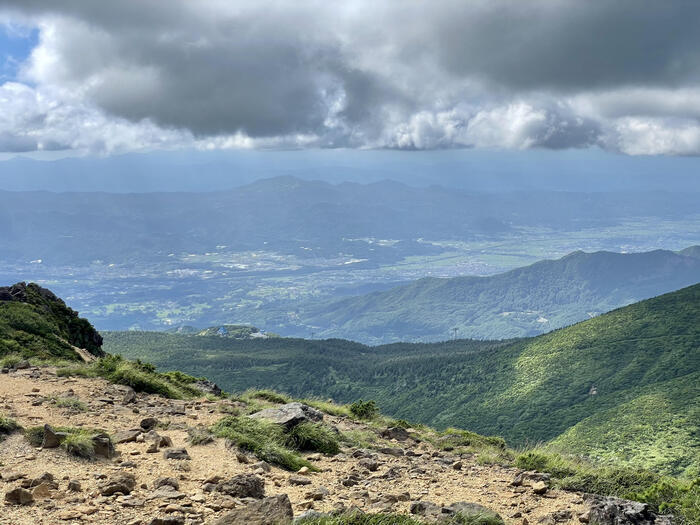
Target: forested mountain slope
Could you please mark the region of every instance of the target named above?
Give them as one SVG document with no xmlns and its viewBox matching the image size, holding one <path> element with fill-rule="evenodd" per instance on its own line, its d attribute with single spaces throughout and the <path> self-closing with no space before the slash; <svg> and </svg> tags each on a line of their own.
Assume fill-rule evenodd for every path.
<svg viewBox="0 0 700 525">
<path fill-rule="evenodd" d="M 700 248 L 695 246 L 678 253 L 665 250 L 625 254 L 606 252 L 585 253 L 578 251 L 557 260 L 546 260 L 501 274 L 487 277 L 426 278 L 387 290 L 318 304 L 307 309 L 301 315 L 303 321 L 323 337 L 340 337 L 373 343 L 413 340 L 433 341 L 451 338 L 455 327 L 459 336 L 483 339 L 499 339 L 536 335 L 580 321 L 619 307 L 700 282 L 700 258 L 694 256 Z"/>
<path fill-rule="evenodd" d="M 581 451 L 677 473 L 698 472 L 700 443 L 700 388 L 700 285 L 696 285 L 622 308 L 587 321 L 534 338 L 496 342 L 461 340 L 432 344 L 398 344 L 370 347 L 344 340 L 267 339 L 239 341 L 223 338 L 140 332 L 106 333 L 106 347 L 110 352 L 147 359 L 161 366 L 210 377 L 228 390 L 242 390 L 251 387 L 269 387 L 298 396 L 325 396 L 340 401 L 373 398 L 391 415 L 440 427 L 456 426 L 487 434 L 502 435 L 513 444 L 553 440 Z M 597 428 L 609 433 L 608 439 L 590 439 Z M 634 430 L 641 424 L 644 432 Z"/>
</svg>

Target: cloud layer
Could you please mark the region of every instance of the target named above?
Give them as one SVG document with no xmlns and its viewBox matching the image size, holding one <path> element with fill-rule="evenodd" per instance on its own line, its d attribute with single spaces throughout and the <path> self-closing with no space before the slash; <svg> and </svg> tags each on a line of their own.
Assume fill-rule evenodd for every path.
<svg viewBox="0 0 700 525">
<path fill-rule="evenodd" d="M 67 149 L 105 153 L 159 148 L 302 147 L 356 147 L 418 149 L 463 147 L 532 148 L 581 148 L 595 146 L 630 154 L 700 154 L 700 3 L 687 1 L 640 3 L 636 0 L 585 2 L 574 0 L 489 0 L 424 2 L 417 0 L 322 2 L 190 0 L 123 0 L 119 2 L 4 0 L 0 5 L 0 22 L 39 28 L 39 42 L 21 68 L 17 79 L 0 84 L 0 151 Z"/>
</svg>

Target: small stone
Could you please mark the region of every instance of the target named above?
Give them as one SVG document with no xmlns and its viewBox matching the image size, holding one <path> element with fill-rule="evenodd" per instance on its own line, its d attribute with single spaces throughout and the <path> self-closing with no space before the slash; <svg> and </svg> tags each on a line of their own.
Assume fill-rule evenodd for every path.
<svg viewBox="0 0 700 525">
<path fill-rule="evenodd" d="M 165 450 L 163 455 L 165 459 L 185 460 L 189 460 L 191 459 L 186 449 L 182 448 L 171 448 Z"/>
</svg>

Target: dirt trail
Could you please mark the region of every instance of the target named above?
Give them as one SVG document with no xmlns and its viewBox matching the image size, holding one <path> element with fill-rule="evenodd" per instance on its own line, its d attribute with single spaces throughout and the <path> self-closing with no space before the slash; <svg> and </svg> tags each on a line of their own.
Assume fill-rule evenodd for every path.
<svg viewBox="0 0 700 525">
<path fill-rule="evenodd" d="M 208 426 L 222 417 L 215 402 L 204 399 L 185 403 L 139 394 L 135 403 L 123 404 L 119 390 L 102 379 L 59 378 L 52 369 L 32 369 L 0 375 L 0 414 L 12 417 L 24 427 L 45 425 L 99 428 L 111 433 L 137 428 L 142 419 L 152 416 L 169 426 L 157 429 L 158 433 L 170 437 L 174 447 L 185 447 L 191 457 L 190 461 L 165 459 L 162 451 L 147 454 L 148 442 L 132 442 L 117 445 L 118 456 L 112 460 L 87 461 L 74 458 L 61 449 L 36 449 L 19 433 L 12 434 L 0 444 L 0 473 L 6 479 L 10 473 L 20 473 L 31 480 L 49 471 L 60 486 L 47 497 L 28 506 L 1 505 L 4 493 L 16 487 L 21 481 L 0 480 L 0 524 L 119 523 L 124 525 L 149 524 L 154 516 L 185 516 L 184 523 L 204 523 L 245 502 L 201 489 L 205 480 L 217 474 L 226 479 L 237 474 L 254 472 L 255 466 L 238 462 L 235 451 L 226 448 L 222 439 L 206 445 L 194 446 L 187 444 L 187 428 L 199 425 Z M 411 501 L 421 500 L 443 505 L 461 501 L 479 503 L 499 513 L 508 524 L 536 523 L 556 511 L 572 511 L 572 524 L 584 510 L 581 494 L 552 490 L 537 496 L 530 487 L 514 487 L 510 484 L 517 471 L 511 468 L 479 465 L 473 457 L 462 458 L 460 471 L 431 454 L 438 452 L 428 444 L 403 441 L 392 444 L 421 455 L 396 457 L 379 453 L 380 467 L 376 472 L 368 472 L 355 486 L 347 487 L 341 483 L 358 464 L 350 449 L 335 457 L 315 456 L 313 461 L 322 471 L 306 475 L 311 483 L 305 486 L 290 485 L 290 473 L 274 467 L 268 472 L 257 472 L 265 481 L 266 495 L 288 494 L 296 516 L 310 508 L 323 512 L 354 505 L 367 512 L 389 511 L 408 513 Z M 128 496 L 101 496 L 97 490 L 100 478 L 128 471 L 136 477 L 136 489 Z M 162 476 L 179 479 L 179 497 L 175 499 L 154 498 L 153 482 Z M 87 405 L 87 411 L 81 412 L 59 407 L 43 399 L 52 395 L 60 397 L 74 396 Z M 326 415 L 324 420 L 342 430 L 358 426 L 353 422 Z M 311 501 L 307 493 L 324 486 L 330 493 L 320 501 Z M 80 492 L 67 492 L 68 480 L 78 480 L 83 488 Z M 400 501 L 393 503 L 387 495 L 396 495 Z"/>
</svg>

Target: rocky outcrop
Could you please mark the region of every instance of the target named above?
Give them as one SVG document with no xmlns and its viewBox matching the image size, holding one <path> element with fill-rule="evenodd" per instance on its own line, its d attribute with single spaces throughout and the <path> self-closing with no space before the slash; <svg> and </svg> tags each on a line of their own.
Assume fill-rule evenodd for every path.
<svg viewBox="0 0 700 525">
<path fill-rule="evenodd" d="M 250 503 L 244 507 L 238 508 L 228 513 L 217 519 L 210 521 L 208 525 L 268 525 L 272 524 L 281 525 L 286 525 L 293 522 L 293 510 L 289 499 L 286 494 L 282 494 Z"/>
<path fill-rule="evenodd" d="M 307 405 L 297 402 L 288 403 L 279 407 L 265 409 L 248 416 L 253 419 L 263 419 L 284 426 L 289 429 L 301 423 L 308 422 L 317 422 L 323 420 L 323 414 L 319 411 Z"/>
<path fill-rule="evenodd" d="M 650 508 L 648 504 L 633 501 L 610 497 L 605 497 L 594 495 L 587 495 L 585 499 L 590 506 L 588 517 L 589 522 L 599 525 L 671 525 L 671 517 L 656 514 Z"/>
<path fill-rule="evenodd" d="M 7 287 L 0 287 L 0 302 L 19 302 L 29 304 L 38 310 L 46 320 L 55 324 L 57 328 L 56 336 L 64 339 L 71 345 L 86 350 L 94 356 L 101 357 L 105 355 L 102 349 L 103 338 L 86 319 L 80 318 L 78 312 L 66 306 L 64 302 L 49 290 L 34 283 L 21 282 Z"/>
</svg>

